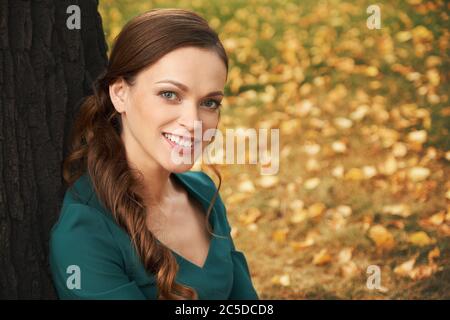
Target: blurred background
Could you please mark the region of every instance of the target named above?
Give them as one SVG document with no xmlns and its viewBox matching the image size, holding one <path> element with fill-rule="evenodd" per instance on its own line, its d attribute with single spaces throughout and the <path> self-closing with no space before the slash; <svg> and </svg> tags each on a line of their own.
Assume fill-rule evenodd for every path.
<svg viewBox="0 0 450 320">
<path fill-rule="evenodd" d="M 218 165 L 223 180 L 220 192 L 226 206 L 236 246 L 246 254 L 255 287 L 262 299 L 450 299 L 450 212 L 449 69 L 449 3 L 445 1 L 410 0 L 406 1 L 283 1 L 191 0 L 187 1 L 101 0 L 99 9 L 109 48 L 125 23 L 134 16 L 154 8 L 175 7 L 193 10 L 203 16 L 218 33 L 229 55 L 230 68 L 219 128 L 280 128 L 280 169 L 277 175 L 262 176 L 258 165 Z M 380 7 L 381 29 L 369 29 L 367 8 L 374 3 Z M 381 285 L 371 289 L 367 284 L 371 265 L 377 265 L 381 273 Z"/>
</svg>

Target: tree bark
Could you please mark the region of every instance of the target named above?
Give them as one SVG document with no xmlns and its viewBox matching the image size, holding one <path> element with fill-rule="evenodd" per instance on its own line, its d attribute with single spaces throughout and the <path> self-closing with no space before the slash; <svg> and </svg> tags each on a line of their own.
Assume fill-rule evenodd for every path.
<svg viewBox="0 0 450 320">
<path fill-rule="evenodd" d="M 92 93 L 91 83 L 107 65 L 107 49 L 100 16 L 97 10 L 98 0 L 0 0 L 0 217 L 0 299 L 56 299 L 48 263 L 48 241 L 51 228 L 57 219 L 65 191 L 61 173 L 63 157 L 67 154 L 68 136 L 82 97 Z M 81 10 L 81 29 L 69 30 L 65 22 L 72 14 L 65 11 L 69 5 L 78 5 Z"/>
</svg>

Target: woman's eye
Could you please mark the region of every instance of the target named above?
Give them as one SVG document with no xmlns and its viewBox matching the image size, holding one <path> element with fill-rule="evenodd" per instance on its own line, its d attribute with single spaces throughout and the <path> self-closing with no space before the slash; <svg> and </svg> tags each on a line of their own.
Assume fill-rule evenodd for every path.
<svg viewBox="0 0 450 320">
<path fill-rule="evenodd" d="M 211 100 L 207 100 L 206 103 L 211 102 L 214 104 L 210 105 L 212 104 L 207 105 L 208 109 L 216 109 L 221 106 L 221 105 L 220 101 L 219 101 L 212 99 Z"/>
<path fill-rule="evenodd" d="M 172 97 L 176 97 L 176 94 L 174 92 L 170 91 L 163 91 L 159 93 L 159 95 L 167 99 L 172 100 L 173 100 Z"/>
</svg>

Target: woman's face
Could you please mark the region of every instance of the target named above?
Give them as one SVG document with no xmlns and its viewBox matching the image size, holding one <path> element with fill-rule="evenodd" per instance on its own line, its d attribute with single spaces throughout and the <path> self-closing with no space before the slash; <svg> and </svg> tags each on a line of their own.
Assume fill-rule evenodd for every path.
<svg viewBox="0 0 450 320">
<path fill-rule="evenodd" d="M 127 151 L 127 157 L 140 168 L 152 167 L 156 164 L 171 172 L 181 172 L 189 170 L 195 161 L 194 154 L 194 147 L 201 152 L 196 151 L 195 156 L 201 155 L 208 142 L 202 139 L 204 132 L 218 127 L 220 104 L 223 98 L 223 91 L 226 81 L 226 67 L 218 54 L 211 50 L 192 47 L 183 47 L 175 50 L 165 55 L 154 64 L 139 73 L 134 84 L 130 86 L 121 79 L 110 85 L 110 93 L 111 99 L 116 109 L 121 115 L 123 127 L 122 137 Z M 201 138 L 199 142 L 194 141 L 194 130 L 196 126 L 196 139 Z M 179 162 L 184 157 L 190 161 Z M 197 134 L 201 131 L 201 137 Z"/>
</svg>

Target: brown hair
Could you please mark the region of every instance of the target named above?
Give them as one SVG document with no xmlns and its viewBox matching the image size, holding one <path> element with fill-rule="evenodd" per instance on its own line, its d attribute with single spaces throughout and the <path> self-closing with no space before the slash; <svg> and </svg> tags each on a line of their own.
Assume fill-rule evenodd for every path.
<svg viewBox="0 0 450 320">
<path fill-rule="evenodd" d="M 126 230 L 146 270 L 155 275 L 158 289 L 158 299 L 199 299 L 196 292 L 193 288 L 174 282 L 179 267 L 173 254 L 168 248 L 158 241 L 151 231 L 146 227 L 145 218 L 146 213 L 141 196 L 137 193 L 139 182 L 127 163 L 124 145 L 120 137 L 121 127 L 120 115 L 115 109 L 109 96 L 109 86 L 121 76 L 129 84 L 133 83 L 137 73 L 154 63 L 171 51 L 181 47 L 192 46 L 214 50 L 221 57 L 228 71 L 228 57 L 217 35 L 208 25 L 207 21 L 192 11 L 180 9 L 153 9 L 130 20 L 124 27 L 115 40 L 106 70 L 94 81 L 93 88 L 94 92 L 83 101 L 71 132 L 71 149 L 63 164 L 63 177 L 69 187 L 87 170 L 96 193 L 103 205 L 111 211 L 116 222 Z M 219 185 L 213 197 L 206 214 L 207 227 L 210 234 L 209 216 L 219 191 L 222 179 L 219 172 L 212 164 L 208 166 L 219 176 Z"/>
</svg>

